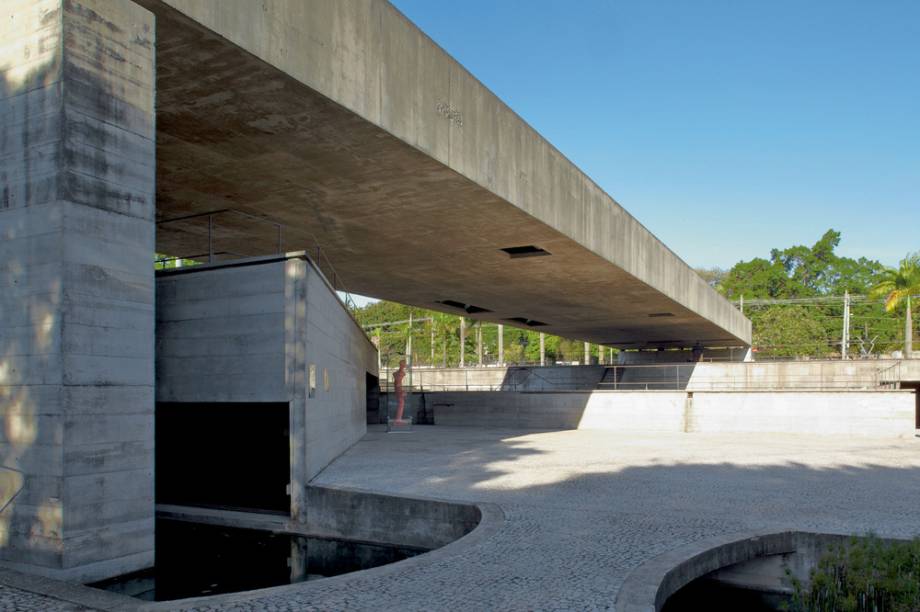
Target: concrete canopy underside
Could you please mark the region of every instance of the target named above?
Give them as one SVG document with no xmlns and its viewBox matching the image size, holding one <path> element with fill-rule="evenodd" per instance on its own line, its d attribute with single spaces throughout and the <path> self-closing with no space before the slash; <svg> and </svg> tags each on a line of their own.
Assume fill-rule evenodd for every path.
<svg viewBox="0 0 920 612">
<path fill-rule="evenodd" d="M 227 209 L 242 211 L 282 224 L 284 251 L 321 246 L 348 291 L 457 314 L 464 311 L 438 303 L 447 300 L 488 310 L 471 317 L 514 325 L 513 317 L 540 322 L 539 331 L 624 348 L 750 345 L 750 322 L 597 186 L 389 4 L 367 0 L 348 1 L 139 0 L 157 15 L 157 221 Z M 278 252 L 278 237 L 274 226 L 226 212 L 215 217 L 213 250 L 247 256 Z M 158 225 L 157 251 L 179 256 L 208 252 L 206 218 Z M 500 249 L 534 244 L 552 255 L 512 259 Z"/>
</svg>

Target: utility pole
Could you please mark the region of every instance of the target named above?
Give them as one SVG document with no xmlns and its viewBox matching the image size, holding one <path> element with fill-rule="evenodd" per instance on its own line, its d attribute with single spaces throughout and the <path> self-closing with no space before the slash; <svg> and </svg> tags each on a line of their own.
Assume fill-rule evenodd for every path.
<svg viewBox="0 0 920 612">
<path fill-rule="evenodd" d="M 846 360 L 848 356 L 848 350 L 850 331 L 850 297 L 848 291 L 846 291 L 844 297 L 843 329 L 841 347 L 841 359 Z"/>
<path fill-rule="evenodd" d="M 598 361 L 599 365 L 604 365 L 605 363 L 605 349 L 600 345 L 598 345 Z"/>
<path fill-rule="evenodd" d="M 503 330 L 503 324 L 498 324 L 498 362 L 500 366 L 504 364 L 504 353 Z"/>
<path fill-rule="evenodd" d="M 545 333 L 540 331 L 539 337 L 540 359 L 540 365 L 545 367 Z"/>
<path fill-rule="evenodd" d="M 435 339 L 434 320 L 432 317 L 429 322 L 430 330 L 430 366 L 433 367 L 435 358 Z"/>
<path fill-rule="evenodd" d="M 377 354 L 378 375 L 379 377 L 382 367 L 382 361 L 381 354 L 382 348 L 381 327 L 376 328 L 376 344 L 378 349 Z"/>
<path fill-rule="evenodd" d="M 465 347 L 466 327 L 465 318 L 461 316 L 460 319 L 460 367 L 465 367 Z"/>
<path fill-rule="evenodd" d="M 739 300 L 740 307 L 740 311 L 742 315 L 744 312 L 744 298 L 742 293 Z"/>
<path fill-rule="evenodd" d="M 413 317 L 411 309 L 409 315 L 407 345 L 406 352 L 409 384 L 408 385 L 411 392 L 412 387 L 412 376 L 413 365 L 412 360 L 412 337 Z"/>
<path fill-rule="evenodd" d="M 478 366 L 482 368 L 483 362 L 483 347 L 482 326 L 482 322 L 478 320 L 477 325 L 476 335 L 477 345 L 477 358 Z"/>
<path fill-rule="evenodd" d="M 591 346 L 589 342 L 584 342 L 584 357 L 583 364 L 585 365 L 589 365 L 590 361 L 590 346 Z"/>
<path fill-rule="evenodd" d="M 912 323 L 911 298 L 908 294 L 906 302 L 905 333 L 905 344 L 904 357 L 909 360 L 912 356 Z"/>
</svg>

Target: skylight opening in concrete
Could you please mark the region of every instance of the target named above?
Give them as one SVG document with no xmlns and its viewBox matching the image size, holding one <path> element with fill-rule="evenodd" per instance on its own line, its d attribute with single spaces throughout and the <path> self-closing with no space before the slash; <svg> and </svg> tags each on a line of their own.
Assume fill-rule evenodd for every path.
<svg viewBox="0 0 920 612">
<path fill-rule="evenodd" d="M 547 323 L 526 318 L 522 317 L 511 317 L 506 319 L 506 320 L 526 325 L 529 327 L 533 327 L 546 326 Z"/>
<path fill-rule="evenodd" d="M 551 255 L 551 253 L 541 248 L 534 245 L 526 245 L 522 246 L 510 247 L 499 249 L 508 254 L 510 258 L 518 258 L 540 256 L 546 256 Z"/>
<path fill-rule="evenodd" d="M 463 310 L 469 314 L 485 313 L 492 312 L 491 310 L 470 304 L 466 304 L 452 300 L 439 300 L 437 303 L 458 309 Z"/>
</svg>

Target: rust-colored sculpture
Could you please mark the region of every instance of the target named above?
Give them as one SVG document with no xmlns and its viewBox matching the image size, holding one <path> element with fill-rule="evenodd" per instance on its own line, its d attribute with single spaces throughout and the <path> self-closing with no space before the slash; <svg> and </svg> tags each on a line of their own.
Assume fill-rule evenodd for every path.
<svg viewBox="0 0 920 612">
<path fill-rule="evenodd" d="M 393 374 L 394 388 L 397 400 L 397 405 L 396 422 L 402 422 L 403 418 L 405 399 L 405 392 L 402 385 L 402 382 L 406 374 L 406 360 L 400 360 L 399 365 L 399 369 Z"/>
</svg>

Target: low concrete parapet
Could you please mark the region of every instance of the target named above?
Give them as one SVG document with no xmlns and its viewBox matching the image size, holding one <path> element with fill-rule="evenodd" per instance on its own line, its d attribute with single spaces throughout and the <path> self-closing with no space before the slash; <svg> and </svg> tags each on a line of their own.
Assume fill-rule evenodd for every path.
<svg viewBox="0 0 920 612">
<path fill-rule="evenodd" d="M 893 391 L 783 391 L 711 392 L 655 391 L 514 393 L 506 391 L 425 393 L 425 406 L 432 411 L 435 425 L 538 429 L 594 429 L 622 431 L 705 433 L 785 433 L 823 435 L 862 435 L 892 437 L 914 436 L 915 405 L 913 392 Z"/>
</svg>

